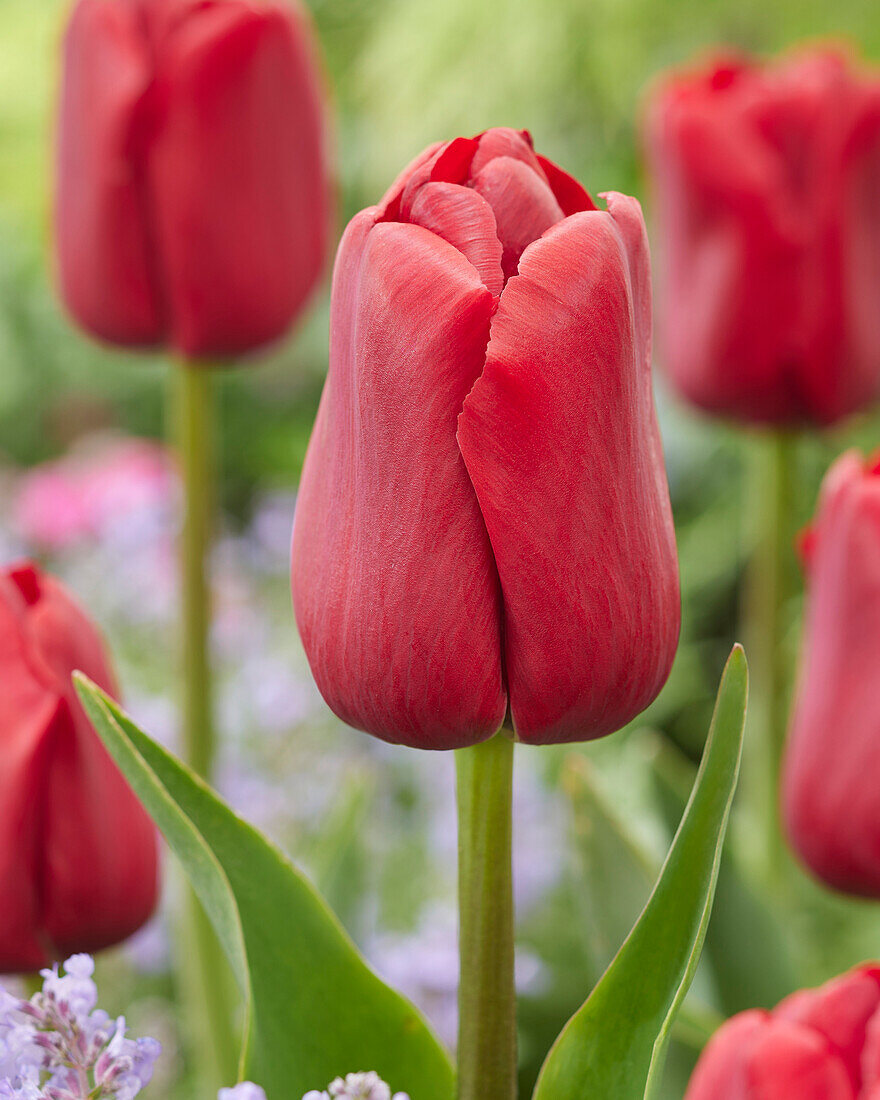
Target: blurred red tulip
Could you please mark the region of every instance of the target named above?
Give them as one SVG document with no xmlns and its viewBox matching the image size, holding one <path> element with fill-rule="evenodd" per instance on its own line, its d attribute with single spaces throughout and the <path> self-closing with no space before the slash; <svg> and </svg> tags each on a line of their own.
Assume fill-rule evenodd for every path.
<svg viewBox="0 0 880 1100">
<path fill-rule="evenodd" d="M 67 31 L 59 119 L 56 227 L 61 293 L 72 314 L 92 334 L 115 343 L 144 346 L 167 344 L 188 356 L 227 356 L 249 351 L 282 335 L 297 315 L 321 273 L 328 245 L 330 199 L 325 160 L 322 91 L 312 32 L 304 11 L 280 0 L 78 0 Z"/>
<path fill-rule="evenodd" d="M 647 116 L 646 144 L 655 187 L 661 270 L 660 342 L 666 368 L 679 389 L 690 400 L 709 411 L 749 421 L 830 423 L 869 404 L 880 392 L 880 102 L 880 78 L 849 65 L 843 54 L 817 49 L 766 65 L 741 58 L 722 60 L 704 70 L 674 74 L 655 91 Z"/>
<path fill-rule="evenodd" d="M 877 677 L 880 664 L 880 468 L 865 464 L 857 453 L 847 453 L 834 464 L 824 482 L 816 521 L 802 544 L 807 558 L 808 602 L 800 682 L 784 763 L 783 782 L 784 815 L 789 839 L 810 868 L 829 885 L 854 894 L 880 897 L 880 694 Z"/>
<path fill-rule="evenodd" d="M 337 255 L 332 296 L 330 371 L 304 471 L 293 536 L 293 591 L 298 622 L 316 680 L 329 705 L 347 722 L 390 741 L 426 748 L 450 748 L 479 742 L 497 731 L 509 707 L 518 738 L 535 743 L 590 739 L 620 728 L 653 700 L 667 677 L 679 635 L 679 588 L 673 529 L 650 378 L 651 291 L 647 243 L 638 202 L 613 192 L 600 212 L 580 184 L 534 152 L 528 134 L 497 129 L 429 149 L 404 172 L 378 206 L 362 211 L 349 225 Z"/>
<path fill-rule="evenodd" d="M 873 1100 L 880 1085 L 880 966 L 869 963 L 814 990 L 801 991 L 787 998 L 774 1011 L 753 1010 L 740 1014 L 723 1025 L 704 1050 L 687 1091 L 685 1100 Z"/>
<path fill-rule="evenodd" d="M 157 851 L 154 827 L 96 736 L 78 701 L 71 682 L 71 673 L 79 668 L 110 693 L 117 691 L 99 635 L 58 582 L 28 564 L 0 571 L 0 890 L 4 900 L 0 912 L 0 972 L 33 970 L 73 953 L 100 949 L 128 937 L 148 919 L 157 898 Z"/>
</svg>

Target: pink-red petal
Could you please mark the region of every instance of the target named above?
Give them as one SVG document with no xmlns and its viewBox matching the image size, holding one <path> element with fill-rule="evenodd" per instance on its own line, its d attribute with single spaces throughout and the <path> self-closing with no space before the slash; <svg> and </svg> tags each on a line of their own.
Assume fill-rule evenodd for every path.
<svg viewBox="0 0 880 1100">
<path fill-rule="evenodd" d="M 706 1047 L 690 1080 L 685 1100 L 756 1100 L 747 1090 L 746 1067 L 752 1050 L 760 1033 L 767 1027 L 770 1019 L 769 1014 L 761 1010 L 754 1010 L 739 1014 L 723 1025 L 712 1037 Z"/>
<path fill-rule="evenodd" d="M 590 739 L 616 730 L 638 714 L 654 697 L 667 677 L 677 643 L 680 617 L 678 578 L 673 528 L 650 383 L 650 350 L 645 319 L 650 308 L 642 299 L 649 287 L 643 225 L 633 241 L 631 208 L 576 214 L 550 230 L 523 254 L 519 275 L 508 282 L 493 322 L 485 369 L 466 402 L 459 423 L 459 442 L 486 521 L 503 590 L 506 673 L 515 730 L 522 740 L 535 743 Z"/>
<path fill-rule="evenodd" d="M 113 0 L 84 0 L 76 6 L 64 41 L 65 64 L 60 102 L 55 223 L 60 288 L 65 304 L 80 324 L 97 336 L 120 344 L 149 345 L 163 340 L 166 324 L 162 289 L 158 278 L 149 225 L 144 156 L 149 133 L 148 98 L 151 70 L 148 46 L 142 35 L 136 9 Z"/>
<path fill-rule="evenodd" d="M 491 206 L 474 190 L 457 184 L 434 182 L 425 185 L 419 190 L 411 207 L 409 218 L 412 223 L 420 225 L 441 237 L 459 250 L 475 267 L 487 288 L 496 296 L 501 293 L 504 283 L 502 264 L 502 247 L 497 235 L 495 218 Z"/>
<path fill-rule="evenodd" d="M 455 439 L 456 423 L 463 401 L 482 369 L 495 300 L 467 259 L 451 245 L 417 224 L 376 223 L 379 210 L 365 211 L 352 221 L 341 244 L 334 277 L 330 371 L 303 475 L 294 528 L 292 592 L 300 631 L 317 683 L 329 705 L 345 721 L 384 739 L 424 748 L 453 748 L 491 737 L 503 720 L 506 705 L 500 651 L 500 600 L 496 570 L 480 510 Z"/>
<path fill-rule="evenodd" d="M 819 989 L 799 991 L 781 1002 L 774 1013 L 774 1017 L 797 1023 L 812 1029 L 825 1039 L 846 1067 L 853 1090 L 857 1096 L 862 1085 L 862 1058 L 869 1024 L 880 1006 L 880 967 L 862 967 L 827 983 Z"/>
<path fill-rule="evenodd" d="M 522 253 L 529 244 L 536 240 L 550 227 L 563 219 L 563 214 L 548 184 L 522 161 L 505 156 L 490 160 L 472 180 L 472 186 L 492 207 L 497 225 L 497 233 L 503 247 L 502 265 L 506 279 L 515 274 Z"/>
<path fill-rule="evenodd" d="M 253 349 L 282 335 L 321 275 L 330 222 L 324 142 L 322 87 L 310 31 L 301 12 L 279 5 L 232 2 L 196 7 L 165 36 L 156 55 L 154 101 L 156 127 L 150 154 L 150 176 L 155 235 L 171 305 L 172 341 L 179 350 L 194 356 L 229 355 Z"/>
</svg>

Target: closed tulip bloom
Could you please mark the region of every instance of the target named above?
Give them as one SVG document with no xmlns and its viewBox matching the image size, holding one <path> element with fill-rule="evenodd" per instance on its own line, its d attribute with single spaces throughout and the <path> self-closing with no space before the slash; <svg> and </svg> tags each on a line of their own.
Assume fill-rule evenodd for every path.
<svg viewBox="0 0 880 1100">
<path fill-rule="evenodd" d="M 797 992 L 781 1002 L 773 1012 L 758 1010 L 743 1012 L 723 1025 L 705 1048 L 690 1083 L 685 1100 L 876 1100 L 880 1095 L 880 966 L 868 963 L 816 989 Z"/>
<path fill-rule="evenodd" d="M 80 706 L 70 677 L 79 668 L 107 691 L 116 695 L 116 686 L 99 635 L 58 582 L 26 563 L 0 572 L 0 895 L 0 972 L 31 971 L 71 954 L 106 947 L 129 936 L 148 919 L 157 898 L 157 849 L 153 825 L 106 752 Z"/>
<path fill-rule="evenodd" d="M 873 402 L 880 390 L 880 220 L 876 196 L 880 171 L 880 76 L 859 70 L 841 54 L 828 49 L 799 53 L 768 64 L 743 58 L 723 59 L 705 69 L 674 74 L 656 90 L 648 109 L 646 144 L 655 190 L 661 269 L 660 339 L 663 363 L 677 387 L 693 403 L 711 412 L 753 422 L 828 424 Z"/>
<path fill-rule="evenodd" d="M 330 216 L 322 112 L 322 90 L 312 32 L 304 12 L 288 0 L 77 0 L 66 34 L 58 132 L 56 235 L 61 294 L 73 317 L 90 333 L 114 343 L 138 346 L 168 345 L 187 356 L 228 356 L 249 351 L 282 335 L 300 311 L 320 275 L 326 254 Z"/>
<path fill-rule="evenodd" d="M 398 179 L 380 203 L 353 218 L 339 247 L 332 289 L 330 370 L 303 474 L 293 539 L 293 594 L 300 631 L 318 686 L 343 720 L 387 740 L 427 749 L 471 745 L 496 733 L 508 710 L 518 738 L 535 743 L 589 739 L 618 729 L 642 710 L 665 683 L 680 630 L 678 575 L 670 507 L 652 395 L 650 365 L 651 299 L 648 252 L 640 206 L 633 198 L 610 193 L 601 212 L 578 182 L 534 152 L 528 134 L 498 129 L 428 149 Z"/>
<path fill-rule="evenodd" d="M 829 885 L 853 894 L 880 897 L 880 694 L 877 669 L 880 664 L 880 463 L 866 463 L 853 451 L 839 458 L 825 478 L 815 522 L 804 540 L 808 597 L 799 687 L 784 761 L 783 780 L 784 817 L 790 841 L 810 868 Z"/>
</svg>

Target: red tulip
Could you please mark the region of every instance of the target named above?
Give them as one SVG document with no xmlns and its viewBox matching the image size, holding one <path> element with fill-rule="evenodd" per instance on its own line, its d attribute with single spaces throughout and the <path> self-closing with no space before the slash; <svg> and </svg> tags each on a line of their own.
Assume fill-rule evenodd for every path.
<svg viewBox="0 0 880 1100">
<path fill-rule="evenodd" d="M 880 1089 L 880 964 L 865 965 L 816 989 L 796 992 L 771 1012 L 756 1010 L 741 1013 L 721 1027 L 704 1050 L 686 1093 L 686 1100 L 874 1100 Z"/>
<path fill-rule="evenodd" d="M 825 479 L 816 520 L 805 542 L 808 577 L 808 602 L 799 691 L 793 715 L 783 771 L 784 816 L 790 841 L 811 869 L 828 884 L 853 894 L 880 897 L 880 694 L 877 677 L 880 664 L 880 465 L 866 465 L 856 453 L 847 453 L 836 462 Z"/>
<path fill-rule="evenodd" d="M 56 222 L 61 291 L 74 318 L 96 336 L 122 345 L 168 345 L 189 356 L 225 356 L 246 352 L 282 335 L 297 315 L 321 273 L 327 247 L 329 207 L 322 118 L 322 91 L 311 30 L 304 12 L 281 0 L 78 0 L 67 32 L 60 108 Z"/>
<path fill-rule="evenodd" d="M 0 896 L 0 972 L 33 970 L 76 952 L 96 950 L 124 939 L 148 919 L 157 897 L 157 854 L 154 828 L 90 726 L 73 690 L 70 673 L 79 668 L 111 694 L 117 691 L 99 635 L 58 582 L 27 564 L 0 571 Z"/>
<path fill-rule="evenodd" d="M 404 172 L 378 206 L 363 210 L 349 225 L 338 252 L 332 292 L 330 370 L 304 471 L 293 537 L 293 592 L 299 626 L 316 680 L 327 702 L 343 720 L 387 740 L 431 749 L 470 745 L 496 733 L 508 709 L 518 738 L 535 743 L 587 739 L 611 732 L 633 718 L 656 696 L 668 673 L 679 635 L 679 592 L 673 528 L 651 389 L 650 364 L 651 307 L 648 250 L 639 203 L 614 192 L 601 212 L 577 182 L 533 151 L 528 134 L 499 129 L 429 149 Z"/>
<path fill-rule="evenodd" d="M 870 403 L 880 391 L 880 220 L 877 194 L 880 169 L 880 78 L 849 65 L 843 55 L 828 50 L 801 54 L 767 65 L 741 58 L 722 60 L 704 70 L 675 74 L 657 90 L 648 112 L 647 147 L 655 184 L 662 276 L 661 343 L 665 365 L 679 390 L 694 403 L 710 411 L 750 421 L 829 423 Z"/>
</svg>

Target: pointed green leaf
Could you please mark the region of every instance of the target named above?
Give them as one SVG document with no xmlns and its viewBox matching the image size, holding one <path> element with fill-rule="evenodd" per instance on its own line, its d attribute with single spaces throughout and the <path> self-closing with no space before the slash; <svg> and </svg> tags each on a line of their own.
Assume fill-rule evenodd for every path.
<svg viewBox="0 0 880 1100">
<path fill-rule="evenodd" d="M 339 923 L 315 890 L 274 845 L 231 811 L 197 776 L 138 729 L 110 698 L 79 673 L 76 687 L 97 732 L 182 864 L 214 926 L 248 1004 L 249 1025 L 244 1060 L 245 1075 L 263 1085 L 270 1100 L 291 1100 L 347 1071 L 374 1069 L 395 1088 L 406 1089 L 414 1100 L 451 1100 L 454 1092 L 453 1071 L 448 1058 L 415 1008 L 374 976 Z"/>
<path fill-rule="evenodd" d="M 671 1025 L 694 976 L 711 910 L 722 845 L 739 771 L 747 694 L 747 666 L 742 648 L 736 646 L 730 657 L 723 675 L 710 732 L 696 784 L 659 879 L 645 909 L 615 959 L 586 1002 L 565 1027 L 548 1056 L 535 1089 L 534 1100 L 645 1100 L 655 1094 L 663 1066 Z"/>
<path fill-rule="evenodd" d="M 750 879 L 743 861 L 738 858 L 737 838 L 732 829 L 727 838 L 719 870 L 713 916 L 708 930 L 703 954 L 712 971 L 720 1005 L 725 1015 L 733 1015 L 746 1009 L 759 1007 L 770 1008 L 796 989 L 798 984 L 791 950 L 792 929 L 785 927 L 785 914 L 775 908 Z M 679 820 L 694 780 L 695 767 L 669 741 L 658 744 L 654 760 L 654 776 L 664 813 L 670 821 Z"/>
</svg>

